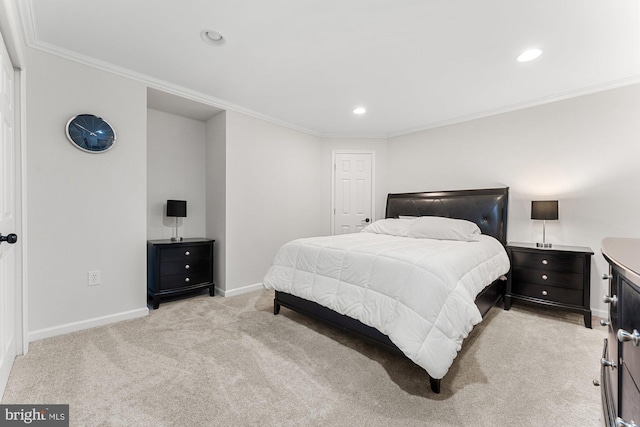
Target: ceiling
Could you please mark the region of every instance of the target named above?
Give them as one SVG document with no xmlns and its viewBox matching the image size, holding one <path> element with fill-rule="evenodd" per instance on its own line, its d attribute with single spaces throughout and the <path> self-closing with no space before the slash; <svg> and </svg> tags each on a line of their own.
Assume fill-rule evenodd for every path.
<svg viewBox="0 0 640 427">
<path fill-rule="evenodd" d="M 638 0 L 208 0 L 120 0 L 98 1 L 76 0 L 26 0 L 19 3 L 28 45 L 144 81 L 151 87 L 221 109 L 236 110 L 315 135 L 328 136 L 388 137 L 640 82 L 640 9 Z M 542 48 L 543 54 L 537 60 L 521 63 L 515 57 L 530 47 Z M 203 42 L 201 31 L 214 30 L 224 35 L 222 42 L 214 46 Z M 355 115 L 352 111 L 357 106 L 365 106 L 367 114 Z"/>
</svg>

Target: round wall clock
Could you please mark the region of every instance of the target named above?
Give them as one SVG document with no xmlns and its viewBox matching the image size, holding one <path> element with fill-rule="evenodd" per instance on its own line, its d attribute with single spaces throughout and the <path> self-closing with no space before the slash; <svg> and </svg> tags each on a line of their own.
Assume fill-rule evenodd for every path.
<svg viewBox="0 0 640 427">
<path fill-rule="evenodd" d="M 66 128 L 66 134 L 69 140 L 78 148 L 86 152 L 95 153 L 101 153 L 107 151 L 112 148 L 116 141 L 116 135 L 114 130 L 111 125 L 101 118 L 91 114 L 81 114 L 71 118 L 67 123 Z"/>
</svg>

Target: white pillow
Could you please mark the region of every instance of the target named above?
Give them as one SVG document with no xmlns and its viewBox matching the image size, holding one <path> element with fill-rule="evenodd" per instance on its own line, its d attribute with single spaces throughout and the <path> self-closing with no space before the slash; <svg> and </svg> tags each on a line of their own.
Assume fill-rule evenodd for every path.
<svg viewBox="0 0 640 427">
<path fill-rule="evenodd" d="M 380 234 L 386 234 L 396 236 L 406 237 L 411 226 L 415 220 L 415 218 L 409 219 L 404 219 L 389 218 L 378 220 L 367 226 L 361 231 Z"/>
<path fill-rule="evenodd" d="M 421 216 L 413 220 L 407 234 L 407 237 L 436 239 L 441 240 L 474 241 L 479 241 L 481 233 L 481 231 L 477 225 L 471 221 L 441 217 L 431 216 Z"/>
</svg>

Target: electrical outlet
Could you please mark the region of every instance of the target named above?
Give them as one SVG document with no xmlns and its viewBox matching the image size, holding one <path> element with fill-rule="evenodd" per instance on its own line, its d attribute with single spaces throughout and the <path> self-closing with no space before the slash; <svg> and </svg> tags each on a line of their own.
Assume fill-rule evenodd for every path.
<svg viewBox="0 0 640 427">
<path fill-rule="evenodd" d="M 100 271 L 89 271 L 88 274 L 88 285 L 91 286 L 99 285 L 101 284 Z"/>
</svg>

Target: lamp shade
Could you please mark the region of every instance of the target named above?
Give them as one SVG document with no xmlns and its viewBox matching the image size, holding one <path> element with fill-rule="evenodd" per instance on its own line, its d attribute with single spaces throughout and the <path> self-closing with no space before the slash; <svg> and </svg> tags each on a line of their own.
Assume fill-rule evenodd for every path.
<svg viewBox="0 0 640 427">
<path fill-rule="evenodd" d="M 167 200 L 167 204 L 166 215 L 168 217 L 187 217 L 187 202 L 180 200 Z"/>
<path fill-rule="evenodd" d="M 531 219 L 536 220 L 558 220 L 558 201 L 557 200 L 553 201 L 531 201 Z"/>
</svg>

